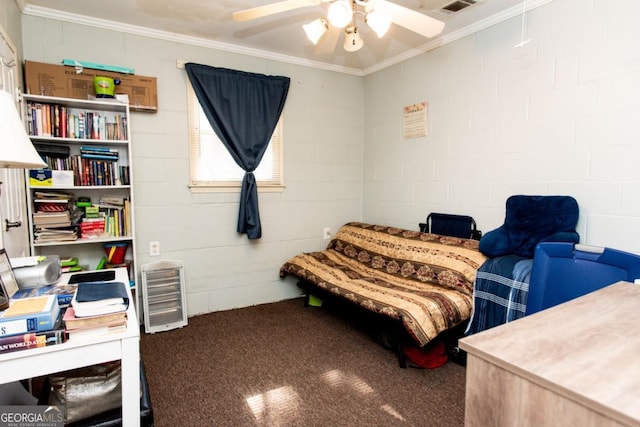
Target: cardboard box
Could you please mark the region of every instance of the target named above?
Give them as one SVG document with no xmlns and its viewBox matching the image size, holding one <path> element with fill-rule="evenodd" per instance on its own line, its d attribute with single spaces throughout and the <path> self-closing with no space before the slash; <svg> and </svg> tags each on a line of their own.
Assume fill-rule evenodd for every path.
<svg viewBox="0 0 640 427">
<path fill-rule="evenodd" d="M 73 171 L 52 170 L 46 169 L 30 169 L 29 184 L 32 187 L 73 187 L 74 181 Z"/>
<path fill-rule="evenodd" d="M 24 71 L 25 91 L 30 94 L 82 99 L 92 99 L 95 95 L 93 80 L 95 76 L 105 76 L 121 80 L 120 84 L 115 86 L 116 94 L 124 94 L 128 96 L 131 111 L 157 112 L 158 108 L 157 95 L 157 78 L 137 75 L 130 75 L 106 71 L 84 68 L 80 74 L 76 74 L 76 67 L 42 63 L 30 61 L 25 61 Z"/>
<path fill-rule="evenodd" d="M 52 170 L 52 182 L 53 186 L 58 187 L 74 187 L 74 178 L 73 171 L 61 170 Z"/>
<path fill-rule="evenodd" d="M 52 175 L 52 171 L 47 169 L 31 169 L 30 172 L 29 186 L 34 187 L 51 187 L 53 184 Z"/>
</svg>

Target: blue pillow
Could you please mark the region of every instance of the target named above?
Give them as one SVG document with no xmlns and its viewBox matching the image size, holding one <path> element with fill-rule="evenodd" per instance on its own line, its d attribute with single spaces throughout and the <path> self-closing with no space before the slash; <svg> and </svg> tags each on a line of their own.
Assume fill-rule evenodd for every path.
<svg viewBox="0 0 640 427">
<path fill-rule="evenodd" d="M 485 256 L 492 257 L 515 254 L 523 257 L 532 258 L 537 244 L 542 241 L 579 243 L 579 235 L 575 230 L 578 221 L 579 211 L 577 202 L 572 196 L 539 196 L 515 195 L 507 198 L 505 222 L 502 226 L 485 234 L 480 240 L 479 249 Z"/>
</svg>

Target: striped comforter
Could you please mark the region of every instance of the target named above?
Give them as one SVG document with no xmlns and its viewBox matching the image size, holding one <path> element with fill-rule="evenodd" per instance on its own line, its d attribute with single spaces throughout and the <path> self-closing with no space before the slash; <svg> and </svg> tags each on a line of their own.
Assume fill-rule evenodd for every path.
<svg viewBox="0 0 640 427">
<path fill-rule="evenodd" d="M 473 297 L 473 284 L 476 271 L 486 258 L 478 250 L 478 241 L 463 239 L 358 222 L 343 225 L 324 251 L 300 254 L 288 260 L 280 269 L 281 278 L 290 274 L 351 301 L 367 309 L 401 321 L 406 329 L 419 345 L 423 346 L 442 332 L 467 320 L 471 316 Z"/>
</svg>

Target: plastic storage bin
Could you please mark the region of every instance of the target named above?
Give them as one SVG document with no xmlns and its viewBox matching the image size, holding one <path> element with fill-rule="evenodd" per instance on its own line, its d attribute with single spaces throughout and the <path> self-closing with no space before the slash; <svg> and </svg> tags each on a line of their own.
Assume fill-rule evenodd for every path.
<svg viewBox="0 0 640 427">
<path fill-rule="evenodd" d="M 614 249 L 569 243 L 549 242 L 537 244 L 535 251 L 527 300 L 526 315 L 557 305 L 620 281 L 627 281 L 632 282 L 640 277 L 640 256 Z"/>
<path fill-rule="evenodd" d="M 124 242 L 122 243 L 112 243 L 104 244 L 103 246 L 105 250 L 107 258 L 107 263 L 113 265 L 123 264 L 125 259 L 126 252 L 128 247 L 128 243 Z"/>
</svg>

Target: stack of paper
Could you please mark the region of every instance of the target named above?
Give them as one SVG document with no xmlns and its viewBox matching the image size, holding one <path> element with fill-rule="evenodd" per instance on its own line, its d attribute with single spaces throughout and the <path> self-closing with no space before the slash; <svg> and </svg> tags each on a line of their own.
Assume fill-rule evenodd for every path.
<svg viewBox="0 0 640 427">
<path fill-rule="evenodd" d="M 73 241 L 78 239 L 78 235 L 76 229 L 72 228 L 68 229 L 38 228 L 34 233 L 35 241 L 39 243 L 49 242 L 66 241 Z"/>
</svg>

